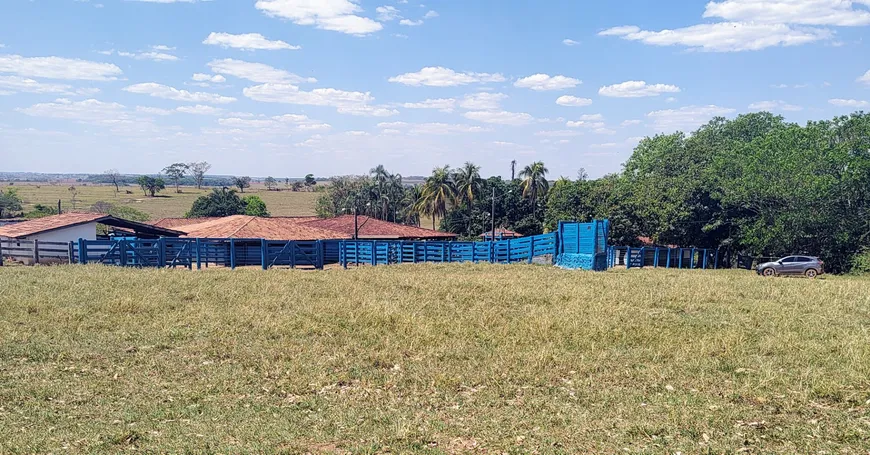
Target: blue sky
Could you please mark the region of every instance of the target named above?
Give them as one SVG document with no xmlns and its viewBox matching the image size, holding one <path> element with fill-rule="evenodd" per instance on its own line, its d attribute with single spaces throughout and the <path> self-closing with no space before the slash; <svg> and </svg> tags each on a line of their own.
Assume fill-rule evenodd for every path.
<svg viewBox="0 0 870 455">
<path fill-rule="evenodd" d="M 584 1 L 244 0 L 6 0 L 0 20 L 0 166 L 5 171 L 100 172 L 113 167 L 125 173 L 156 172 L 172 162 L 210 161 L 213 173 L 285 176 L 357 174 L 379 164 L 406 175 L 426 175 L 434 166 L 476 161 L 487 175 L 508 175 L 510 162 L 545 161 L 553 176 L 574 176 L 582 166 L 594 177 L 618 170 L 640 138 L 660 132 L 690 131 L 718 114 L 728 117 L 764 109 L 796 122 L 830 118 L 870 107 L 870 53 L 863 42 L 870 25 L 870 0 L 760 0 L 588 2 Z"/>
</svg>

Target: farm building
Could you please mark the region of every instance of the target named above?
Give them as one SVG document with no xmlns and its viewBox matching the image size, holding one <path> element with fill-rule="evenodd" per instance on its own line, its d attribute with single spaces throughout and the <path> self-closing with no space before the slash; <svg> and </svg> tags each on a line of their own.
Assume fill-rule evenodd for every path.
<svg viewBox="0 0 870 455">
<path fill-rule="evenodd" d="M 523 235 L 513 231 L 504 228 L 500 228 L 495 230 L 495 240 L 503 240 L 510 239 L 519 238 L 523 237 Z M 479 236 L 485 241 L 491 241 L 493 237 L 493 231 L 487 231 Z"/>
<path fill-rule="evenodd" d="M 331 240 L 352 239 L 356 228 L 359 239 L 398 240 L 452 240 L 458 236 L 453 234 L 378 220 L 363 216 L 358 217 L 355 225 L 354 216 L 348 215 L 326 219 L 314 217 L 271 217 L 267 218 L 241 215 L 227 217 L 191 219 L 165 218 L 154 222 L 154 226 L 182 231 L 185 237 L 200 238 L 222 238 L 284 240 Z"/>
<path fill-rule="evenodd" d="M 37 240 L 43 242 L 59 242 L 64 243 L 73 242 L 79 239 L 97 240 L 97 225 L 101 224 L 127 232 L 140 238 L 179 237 L 182 232 L 146 224 L 126 220 L 103 214 L 71 212 L 22 222 L 0 226 L 0 239 L 13 240 Z"/>
</svg>

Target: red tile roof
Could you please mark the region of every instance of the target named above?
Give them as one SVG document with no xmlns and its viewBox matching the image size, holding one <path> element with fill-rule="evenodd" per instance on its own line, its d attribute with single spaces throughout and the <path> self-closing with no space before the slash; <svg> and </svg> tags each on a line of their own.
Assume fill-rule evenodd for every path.
<svg viewBox="0 0 870 455">
<path fill-rule="evenodd" d="M 158 220 L 155 225 L 172 226 L 177 230 L 185 232 L 187 237 L 212 238 L 236 238 L 278 240 L 301 240 L 352 239 L 354 232 L 354 221 L 352 215 L 326 219 L 311 217 L 275 217 L 267 218 L 239 215 L 221 218 L 197 219 L 201 222 L 191 224 L 175 219 Z M 407 239 L 453 239 L 457 235 L 388 222 L 360 216 L 358 221 L 360 228 L 360 238 Z"/>
<path fill-rule="evenodd" d="M 49 216 L 19 223 L 15 223 L 0 227 L 0 237 L 17 238 L 25 237 L 40 233 L 94 222 L 98 222 L 103 219 L 110 218 L 108 215 L 95 213 L 81 213 L 71 212 L 58 215 Z"/>
<path fill-rule="evenodd" d="M 314 218 L 282 218 L 278 217 L 268 218 L 240 215 L 213 219 L 201 223 L 175 227 L 186 233 L 186 237 L 211 238 L 234 238 L 280 240 L 309 240 L 350 238 L 342 236 L 334 231 L 319 228 L 315 226 L 307 226 L 306 223 Z"/>
<path fill-rule="evenodd" d="M 500 228 L 495 230 L 495 234 L 496 238 L 502 237 L 503 238 L 516 238 L 523 237 L 523 235 L 513 231 L 504 228 Z M 480 235 L 480 237 L 488 237 L 492 236 L 492 230 L 487 231 Z"/>
<path fill-rule="evenodd" d="M 375 219 L 364 216 L 358 216 L 359 238 L 364 239 L 382 238 L 387 239 L 453 239 L 458 235 L 418 227 L 399 224 Z M 328 229 L 343 234 L 345 238 L 352 238 L 354 233 L 354 215 L 344 215 L 339 217 L 310 221 L 305 225 Z"/>
<path fill-rule="evenodd" d="M 147 222 L 150 224 L 158 227 L 169 228 L 174 228 L 211 221 L 221 217 L 205 217 L 203 218 L 164 218 L 154 221 Z"/>
</svg>

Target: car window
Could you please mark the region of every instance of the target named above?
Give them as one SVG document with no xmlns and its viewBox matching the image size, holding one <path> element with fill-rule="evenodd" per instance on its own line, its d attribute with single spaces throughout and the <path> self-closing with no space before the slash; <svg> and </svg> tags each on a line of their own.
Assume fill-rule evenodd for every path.
<svg viewBox="0 0 870 455">
<path fill-rule="evenodd" d="M 813 262 L 813 259 L 808 257 L 798 257 L 797 260 L 797 262 Z"/>
<path fill-rule="evenodd" d="M 783 263 L 791 263 L 795 262 L 796 257 L 787 257 L 783 259 L 780 261 Z"/>
</svg>

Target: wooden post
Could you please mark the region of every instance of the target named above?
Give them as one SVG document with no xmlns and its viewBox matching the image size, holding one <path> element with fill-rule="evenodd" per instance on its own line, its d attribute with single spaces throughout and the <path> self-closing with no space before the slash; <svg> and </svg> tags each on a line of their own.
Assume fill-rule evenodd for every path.
<svg viewBox="0 0 870 455">
<path fill-rule="evenodd" d="M 446 262 L 446 242 L 443 242 L 442 244 L 442 248 L 441 261 L 442 263 Z"/>
<path fill-rule="evenodd" d="M 269 268 L 268 259 L 268 247 L 266 239 L 261 239 L 261 266 L 263 270 L 267 270 Z"/>
<path fill-rule="evenodd" d="M 684 250 L 683 248 L 679 248 L 678 268 L 681 269 L 683 268 L 683 262 Z"/>
<path fill-rule="evenodd" d="M 197 270 L 201 270 L 201 246 L 200 239 L 196 237 L 195 242 L 195 247 L 196 249 L 195 253 L 196 263 Z"/>
<path fill-rule="evenodd" d="M 695 267 L 695 256 L 696 250 L 694 247 L 691 249 L 690 264 L 690 269 L 694 269 Z"/>
<path fill-rule="evenodd" d="M 707 270 L 707 264 L 708 260 L 707 255 L 708 250 L 704 248 L 703 253 L 704 254 L 703 261 L 703 269 Z"/>
<path fill-rule="evenodd" d="M 657 268 L 659 263 L 659 248 L 657 247 L 655 248 L 654 259 L 654 268 Z"/>
<path fill-rule="evenodd" d="M 714 269 L 718 269 L 719 255 L 719 248 L 717 248 L 715 255 L 714 265 Z"/>
<path fill-rule="evenodd" d="M 32 255 L 33 260 L 33 264 L 35 265 L 39 264 L 39 241 L 38 239 L 34 239 L 32 244 L 33 248 Z"/>
<path fill-rule="evenodd" d="M 671 249 L 672 248 L 668 247 L 667 251 L 666 268 L 670 268 L 671 260 Z"/>
<path fill-rule="evenodd" d="M 631 268 L 631 247 L 627 247 L 625 259 L 626 270 Z"/>
<path fill-rule="evenodd" d="M 79 256 L 78 256 L 80 264 L 87 264 L 87 251 L 86 240 L 81 237 L 78 241 L 78 252 Z"/>
<path fill-rule="evenodd" d="M 127 242 L 123 240 L 119 240 L 117 241 L 119 253 L 119 264 L 123 267 L 127 265 L 127 252 L 126 245 L 127 247 Z"/>
<path fill-rule="evenodd" d="M 0 266 L 3 266 L 3 247 L 2 249 L 3 244 L 3 240 L 1 238 L 0 240 Z"/>
<path fill-rule="evenodd" d="M 233 271 L 236 267 L 236 259 L 235 242 L 233 238 L 229 238 L 230 254 L 230 266 Z"/>
</svg>

